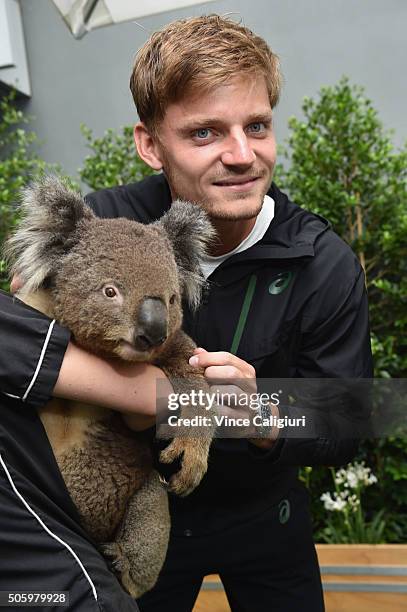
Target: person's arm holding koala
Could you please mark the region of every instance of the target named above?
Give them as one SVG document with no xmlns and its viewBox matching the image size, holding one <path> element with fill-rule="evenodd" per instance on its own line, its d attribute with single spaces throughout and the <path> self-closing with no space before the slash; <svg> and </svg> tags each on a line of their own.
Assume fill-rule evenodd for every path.
<svg viewBox="0 0 407 612">
<path fill-rule="evenodd" d="M 136 430 L 142 430 L 154 426 L 155 422 L 156 402 L 156 382 L 158 378 L 168 382 L 168 393 L 172 393 L 172 387 L 162 371 L 154 365 L 139 363 L 129 363 L 104 359 L 86 351 L 72 342 L 69 342 L 53 392 L 54 396 L 103 406 L 121 412 L 128 426 Z"/>
<path fill-rule="evenodd" d="M 38 311 L 34 312 L 24 304 L 5 293 L 0 293 L 0 329 L 2 341 L 2 349 L 0 353 L 0 381 L 1 389 L 5 394 L 19 397 L 25 395 L 27 403 L 39 406 L 52 396 L 100 405 L 122 412 L 128 425 L 135 430 L 142 430 L 153 426 L 155 422 L 155 390 L 157 377 L 167 381 L 163 371 L 151 364 L 135 363 L 104 359 L 83 349 L 69 339 L 69 331 L 55 323 L 50 331 L 48 318 Z M 14 277 L 10 289 L 15 294 L 21 286 L 21 281 Z M 44 347 L 40 369 L 36 371 Z M 168 381 L 168 393 L 172 392 L 172 387 Z"/>
</svg>

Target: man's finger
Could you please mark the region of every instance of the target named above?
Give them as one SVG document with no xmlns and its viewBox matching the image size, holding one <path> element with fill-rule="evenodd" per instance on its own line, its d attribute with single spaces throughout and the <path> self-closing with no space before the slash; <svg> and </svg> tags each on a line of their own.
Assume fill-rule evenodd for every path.
<svg viewBox="0 0 407 612">
<path fill-rule="evenodd" d="M 232 384 L 239 380 L 244 378 L 243 374 L 239 369 L 232 365 L 211 365 L 205 368 L 205 375 L 206 379 L 210 382 L 219 382 L 219 385 L 223 380 L 223 384 L 229 384 L 229 381 L 233 381 Z"/>
<path fill-rule="evenodd" d="M 244 392 L 251 393 L 255 393 L 257 389 L 256 379 L 244 376 L 241 371 L 232 366 L 209 366 L 204 372 L 206 380 L 209 384 L 218 386 L 220 385 L 227 386 L 232 385 L 238 387 Z"/>
<path fill-rule="evenodd" d="M 206 349 L 205 349 L 201 347 L 196 347 L 194 350 L 194 355 L 196 354 L 205 353 L 207 352 Z"/>
<path fill-rule="evenodd" d="M 247 393 L 243 391 L 240 387 L 232 384 L 227 385 L 223 384 L 212 384 L 210 387 L 211 393 L 215 394 L 218 399 L 219 396 L 219 400 L 223 405 L 230 406 L 238 406 L 239 399 L 243 396 L 247 396 Z"/>
<path fill-rule="evenodd" d="M 224 351 L 212 352 L 202 351 L 204 352 L 195 353 L 193 357 L 191 357 L 189 361 L 190 365 L 203 367 L 216 366 L 233 366 L 238 369 L 243 369 L 247 365 L 250 369 L 252 366 L 235 355 Z"/>
</svg>

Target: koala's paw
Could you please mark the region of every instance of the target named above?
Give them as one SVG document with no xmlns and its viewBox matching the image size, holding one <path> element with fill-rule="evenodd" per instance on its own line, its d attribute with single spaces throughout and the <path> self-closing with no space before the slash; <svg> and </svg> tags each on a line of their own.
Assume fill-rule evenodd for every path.
<svg viewBox="0 0 407 612">
<path fill-rule="evenodd" d="M 197 487 L 207 470 L 207 460 L 209 449 L 209 442 L 202 440 L 198 440 L 177 438 L 171 442 L 169 446 L 160 453 L 160 460 L 164 463 L 170 463 L 182 455 L 182 460 L 181 469 L 175 474 L 170 479 L 168 490 L 180 496 L 185 496 L 190 493 Z"/>
<path fill-rule="evenodd" d="M 185 440 L 181 438 L 176 438 L 163 450 L 161 451 L 160 456 L 160 462 L 165 463 L 171 463 L 181 456 L 185 450 Z"/>
<path fill-rule="evenodd" d="M 123 555 L 121 548 L 119 544 L 115 542 L 106 543 L 99 546 L 100 550 L 105 557 L 109 564 L 112 570 L 115 574 L 120 575 L 128 569 L 128 564 L 126 559 Z"/>
<path fill-rule="evenodd" d="M 116 574 L 125 590 L 134 598 L 138 598 L 144 592 L 136 582 L 131 578 L 131 565 L 128 557 L 124 554 L 121 546 L 115 542 L 99 545 L 100 550 L 107 560 L 112 571 Z"/>
</svg>

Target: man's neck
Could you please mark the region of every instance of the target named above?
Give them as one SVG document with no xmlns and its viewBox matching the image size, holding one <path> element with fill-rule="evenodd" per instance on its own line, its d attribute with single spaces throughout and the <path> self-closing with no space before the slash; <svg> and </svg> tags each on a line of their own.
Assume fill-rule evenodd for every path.
<svg viewBox="0 0 407 612">
<path fill-rule="evenodd" d="M 221 256 L 233 250 L 242 243 L 245 238 L 250 234 L 256 222 L 256 217 L 243 220 L 231 220 L 211 219 L 211 222 L 216 232 L 217 238 L 210 250 L 210 256 Z"/>
</svg>

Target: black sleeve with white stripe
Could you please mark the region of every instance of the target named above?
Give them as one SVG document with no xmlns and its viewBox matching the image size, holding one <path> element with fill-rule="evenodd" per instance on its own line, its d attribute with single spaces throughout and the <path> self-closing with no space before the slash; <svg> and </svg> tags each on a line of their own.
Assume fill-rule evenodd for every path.
<svg viewBox="0 0 407 612">
<path fill-rule="evenodd" d="M 51 397 L 70 337 L 69 331 L 38 311 L 26 305 L 15 297 L 0 290 L 0 392 L 14 398 L 19 399 L 37 407 L 44 405 Z"/>
</svg>

